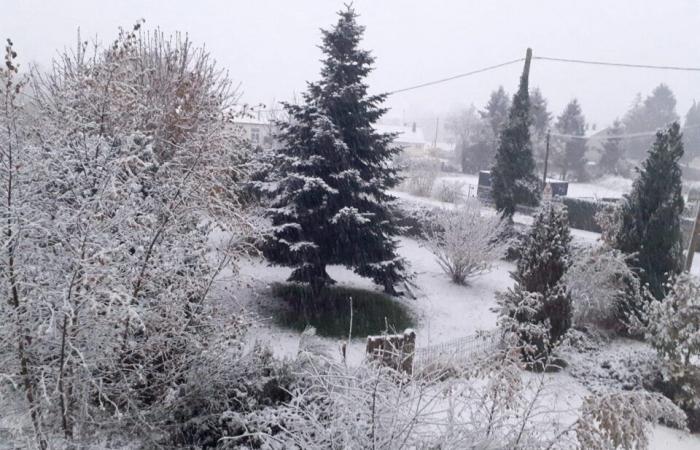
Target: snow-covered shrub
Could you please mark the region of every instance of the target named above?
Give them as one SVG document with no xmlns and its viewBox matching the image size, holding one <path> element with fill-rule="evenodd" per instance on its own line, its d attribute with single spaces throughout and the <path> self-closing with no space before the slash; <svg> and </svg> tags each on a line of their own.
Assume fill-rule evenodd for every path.
<svg viewBox="0 0 700 450">
<path fill-rule="evenodd" d="M 249 352 L 243 355 L 226 352 L 226 348 L 213 347 L 200 357 L 185 376 L 185 380 L 172 395 L 164 409 L 167 414 L 164 418 L 168 432 L 163 444 L 180 448 L 219 447 L 221 438 L 239 435 L 251 431 L 251 421 L 245 418 L 267 408 L 276 407 L 291 400 L 290 390 L 295 383 L 296 362 L 275 359 L 269 349 L 256 344 Z M 249 435 L 249 444 L 255 440 Z M 217 350 L 224 350 L 223 356 Z"/>
<path fill-rule="evenodd" d="M 467 183 L 457 180 L 452 181 L 442 180 L 433 187 L 433 197 L 440 201 L 448 203 L 459 203 L 465 199 L 464 189 Z"/>
<path fill-rule="evenodd" d="M 581 249 L 573 255 L 573 262 L 563 279 L 566 286 L 570 289 L 573 302 L 573 325 L 580 327 L 591 325 L 628 332 L 638 323 L 638 318 L 646 304 L 645 293 L 637 276 L 627 265 L 626 255 L 604 244 L 599 246 Z"/>
<path fill-rule="evenodd" d="M 407 201 L 403 201 L 396 204 L 393 209 L 393 213 L 394 219 L 402 234 L 406 236 L 417 238 L 424 238 L 427 230 L 432 222 L 433 207 L 431 207 Z"/>
<path fill-rule="evenodd" d="M 426 246 L 435 254 L 437 261 L 444 272 L 450 276 L 454 283 L 463 284 L 470 278 L 491 270 L 493 263 L 504 256 L 509 243 L 501 238 L 504 225 L 501 219 L 494 215 L 483 214 L 480 203 L 475 199 L 469 199 L 465 204 L 459 205 L 452 209 L 441 209 L 434 212 L 431 224 L 426 233 Z"/>
<path fill-rule="evenodd" d="M 415 158 L 409 160 L 407 170 L 404 175 L 404 179 L 399 188 L 413 195 L 424 197 L 430 197 L 433 191 L 434 184 L 439 174 L 440 168 L 440 164 L 439 160 L 430 158 Z"/>
<path fill-rule="evenodd" d="M 160 32 L 142 33 L 139 23 L 133 30 L 122 31 L 112 45 L 88 50 L 86 42 L 58 57 L 49 74 L 33 73 L 31 95 L 18 97 L 13 107 L 0 110 L 0 125 L 11 130 L 11 139 L 0 138 L 1 245 L 4 250 L 0 262 L 0 290 L 7 301 L 0 302 L 0 377 L 23 390 L 25 400 L 17 408 L 30 416 L 35 439 L 29 447 L 46 448 L 55 432 L 76 443 L 91 439 L 96 426 L 153 430 L 152 416 L 223 325 L 232 336 L 243 332 L 235 319 L 219 324 L 211 302 L 217 293 L 213 285 L 218 274 L 238 257 L 250 231 L 235 183 L 246 176 L 242 168 L 246 155 L 230 125 L 234 94 L 229 81 L 205 52 L 181 37 L 165 38 Z M 0 72 L 2 97 L 22 89 L 13 70 Z M 211 247 L 210 233 L 216 226 L 227 237 Z M 19 99 L 30 101 L 31 116 L 23 112 Z M 14 52 L 9 49 L 5 67 L 13 66 Z"/>
<path fill-rule="evenodd" d="M 561 448 L 582 449 L 611 447 L 590 445 L 594 443 L 637 445 L 637 449 L 645 448 L 648 433 L 647 420 L 660 420 L 683 427 L 683 414 L 665 399 L 648 393 L 616 393 L 591 396 L 573 417 L 556 408 L 556 390 L 552 389 L 552 379 L 546 375 L 524 376 L 518 354 L 505 350 L 477 360 L 468 369 L 459 369 L 455 376 L 445 376 L 445 372 L 422 373 L 420 378 L 411 378 L 373 364 L 351 367 L 308 353 L 301 353 L 296 361 L 296 376 L 292 381 L 289 400 L 278 404 L 268 404 L 260 408 L 231 410 L 217 416 L 224 434 L 218 442 L 226 448 L 254 447 L 269 448 L 370 448 L 383 449 L 408 448 Z M 631 408 L 639 408 L 638 414 L 631 414 Z"/>
<path fill-rule="evenodd" d="M 661 360 L 661 372 L 655 386 L 687 412 L 691 419 L 691 427 L 696 430 L 700 427 L 700 281 L 688 274 L 680 274 L 673 282 L 667 284 L 667 294 L 663 301 L 650 302 L 647 309 L 648 324 L 646 330 L 646 339 L 656 350 Z"/>
<path fill-rule="evenodd" d="M 671 283 L 667 285 L 668 293 L 663 301 L 650 303 L 648 309 L 648 324 L 646 334 L 646 338 L 664 360 L 677 370 L 681 371 L 693 364 L 698 364 L 700 355 L 700 281 L 689 274 L 681 274 Z"/>
<path fill-rule="evenodd" d="M 500 317 L 499 322 L 504 332 L 516 334 L 523 343 L 524 357 L 528 360 L 537 360 L 548 355 L 552 349 L 565 334 L 571 325 L 571 296 L 569 290 L 563 283 L 563 278 L 570 264 L 570 246 L 571 238 L 566 217 L 566 209 L 558 204 L 545 202 L 535 216 L 534 221 L 522 245 L 516 271 L 511 274 L 516 283 L 514 287 L 497 295 Z"/>
<path fill-rule="evenodd" d="M 601 240 L 610 246 L 614 245 L 616 237 L 620 229 L 622 217 L 622 211 L 619 203 L 613 204 L 609 203 L 595 213 L 594 219 L 601 230 Z"/>
<path fill-rule="evenodd" d="M 686 417 L 684 413 L 669 400 L 662 395 L 640 391 L 631 392 L 616 392 L 589 397 L 585 399 L 581 409 L 581 415 L 575 423 L 575 430 L 578 443 L 582 449 L 611 449 L 634 450 L 647 449 L 649 445 L 649 431 L 648 422 L 657 423 L 662 422 L 685 430 Z"/>
</svg>

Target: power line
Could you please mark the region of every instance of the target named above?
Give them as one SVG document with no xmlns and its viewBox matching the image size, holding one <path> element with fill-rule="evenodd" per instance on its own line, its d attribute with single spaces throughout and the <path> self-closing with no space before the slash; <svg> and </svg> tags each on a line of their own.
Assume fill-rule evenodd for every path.
<svg viewBox="0 0 700 450">
<path fill-rule="evenodd" d="M 696 72 L 700 72 L 700 67 L 694 67 L 671 66 L 661 65 L 638 64 L 628 63 L 585 60 L 566 58 L 562 58 L 532 55 L 532 60 L 550 61 L 568 63 L 631 68 L 659 70 L 687 71 Z M 411 86 L 404 88 L 388 92 L 387 95 L 391 95 L 443 83 L 457 79 L 466 77 L 524 61 L 524 58 L 519 58 L 514 60 L 464 73 Z"/>
<path fill-rule="evenodd" d="M 519 58 L 514 60 L 509 61 L 499 64 L 482 68 L 472 71 L 436 80 L 415 85 L 388 92 L 386 95 L 390 95 L 434 85 L 461 78 L 470 76 L 476 74 L 485 72 L 524 61 L 524 58 Z"/>
<path fill-rule="evenodd" d="M 537 60 L 552 61 L 559 62 L 594 65 L 609 66 L 647 69 L 664 70 L 687 71 L 700 72 L 700 68 L 694 67 L 667 66 L 661 65 L 634 64 L 630 63 L 609 62 L 585 60 L 539 56 L 533 56 L 532 59 Z"/>
<path fill-rule="evenodd" d="M 658 129 L 657 131 L 646 131 L 633 133 L 621 134 L 607 134 L 599 136 L 582 136 L 551 132 L 551 136 L 555 137 L 564 138 L 571 138 L 576 139 L 589 140 L 594 137 L 605 140 L 612 139 L 627 139 L 631 138 L 644 137 L 654 136 L 658 133 Z M 700 127 L 700 124 L 696 124 L 694 125 L 689 125 L 681 128 L 681 131 L 684 131 L 688 129 L 696 128 Z"/>
</svg>

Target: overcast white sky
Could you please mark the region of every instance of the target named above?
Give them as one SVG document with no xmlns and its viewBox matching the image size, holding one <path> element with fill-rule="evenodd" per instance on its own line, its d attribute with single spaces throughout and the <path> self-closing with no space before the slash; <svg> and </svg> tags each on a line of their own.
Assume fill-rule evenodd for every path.
<svg viewBox="0 0 700 450">
<path fill-rule="evenodd" d="M 354 4 L 367 28 L 364 44 L 377 57 L 376 68 L 369 81 L 374 92 L 391 90 L 460 73 L 524 56 L 526 47 L 531 46 L 535 55 L 636 63 L 700 67 L 700 0 L 590 0 L 584 1 L 544 0 L 534 1 L 512 0 L 473 1 L 453 0 L 408 1 L 404 0 L 356 0 Z M 248 1 L 224 0 L 116 1 L 74 0 L 67 1 L 4 0 L 0 20 L 0 36 L 13 38 L 22 60 L 47 64 L 59 48 L 74 45 L 78 26 L 84 37 L 98 36 L 104 43 L 114 39 L 118 25 L 129 26 L 138 18 L 145 18 L 147 28 L 158 26 L 166 32 L 185 31 L 198 44 L 205 43 L 215 58 L 243 88 L 245 101 L 254 103 L 288 99 L 305 88 L 305 81 L 318 77 L 320 27 L 327 27 L 335 21 L 334 12 L 343 6 L 340 0 L 262 0 Z M 602 126 L 624 113 L 638 91 L 646 94 L 660 82 L 668 83 L 678 98 L 678 112 L 683 116 L 694 98 L 700 100 L 700 72 L 672 72 L 586 66 L 534 61 L 531 74 L 531 86 L 539 86 L 557 114 L 571 98 L 578 97 L 589 122 Z M 410 121 L 445 115 L 449 110 L 472 103 L 481 108 L 492 89 L 502 83 L 511 94 L 515 89 L 521 69 L 519 65 L 391 97 L 389 115 Z"/>
</svg>

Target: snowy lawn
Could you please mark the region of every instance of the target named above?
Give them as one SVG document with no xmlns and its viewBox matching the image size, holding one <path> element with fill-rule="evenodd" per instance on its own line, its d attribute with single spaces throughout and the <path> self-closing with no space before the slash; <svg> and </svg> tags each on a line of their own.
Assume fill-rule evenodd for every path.
<svg viewBox="0 0 700 450">
<path fill-rule="evenodd" d="M 409 238 L 400 238 L 399 254 L 407 259 L 415 275 L 413 291 L 417 299 L 403 297 L 395 300 L 409 309 L 416 319 L 417 346 L 422 347 L 448 342 L 484 330 L 494 330 L 497 325 L 497 315 L 494 311 L 496 293 L 513 286 L 509 273 L 515 268 L 510 262 L 499 261 L 491 272 L 471 279 L 468 286 L 455 285 L 440 268 L 432 254 L 416 240 Z M 616 340 L 605 346 L 577 354 L 569 352 L 565 355 L 571 366 L 559 374 L 550 374 L 552 400 L 560 411 L 575 411 L 588 393 L 608 388 L 618 389 L 629 388 L 629 381 L 609 374 L 608 366 L 616 367 L 618 372 L 624 372 L 625 356 L 651 351 L 647 345 L 636 341 Z M 278 357 L 291 357 L 298 352 L 300 333 L 277 326 L 272 319 L 274 310 L 280 307 L 280 300 L 272 295 L 272 286 L 285 280 L 290 275 L 291 269 L 270 266 L 259 258 L 250 258 L 241 265 L 239 278 L 244 286 L 235 293 L 238 305 L 258 314 L 258 324 L 249 331 L 248 343 L 266 342 Z M 651 449 L 681 449 L 700 448 L 700 437 L 661 426 L 656 424 L 651 441 Z M 381 288 L 341 267 L 329 267 L 328 273 L 342 286 L 373 290 L 379 292 Z M 354 339 L 347 347 L 347 364 L 360 364 L 364 357 L 365 339 Z M 340 358 L 342 340 L 318 337 L 318 343 L 328 355 Z M 591 245 L 600 237 L 595 233 L 573 230 L 574 244 Z M 451 206 L 438 201 L 397 193 L 403 202 L 413 202 L 435 206 Z M 516 215 L 515 221 L 528 225 L 531 217 Z"/>
</svg>

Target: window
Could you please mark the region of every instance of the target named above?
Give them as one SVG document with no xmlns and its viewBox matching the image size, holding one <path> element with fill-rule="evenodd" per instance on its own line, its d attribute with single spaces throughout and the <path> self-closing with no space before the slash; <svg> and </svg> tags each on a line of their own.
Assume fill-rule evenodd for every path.
<svg viewBox="0 0 700 450">
<path fill-rule="evenodd" d="M 252 128 L 251 131 L 251 142 L 255 144 L 259 144 L 260 140 L 260 129 L 258 128 Z"/>
</svg>

